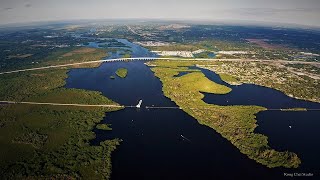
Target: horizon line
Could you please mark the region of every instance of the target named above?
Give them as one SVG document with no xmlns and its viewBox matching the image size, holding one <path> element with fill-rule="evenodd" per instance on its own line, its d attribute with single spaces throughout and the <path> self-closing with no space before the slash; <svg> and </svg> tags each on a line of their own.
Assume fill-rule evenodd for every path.
<svg viewBox="0 0 320 180">
<path fill-rule="evenodd" d="M 274 22 L 268 21 L 243 20 L 221 19 L 210 20 L 208 19 L 190 19 L 170 18 L 100 18 L 96 19 L 76 19 L 54 20 L 50 20 L 46 21 L 42 20 L 36 21 L 21 22 L 5 23 L 0 23 L 0 28 L 26 27 L 30 26 L 43 25 L 50 25 L 56 23 L 63 23 L 70 24 L 78 22 L 88 23 L 92 23 L 100 21 L 126 21 L 130 22 L 141 21 L 147 21 L 142 23 L 150 22 L 148 23 L 156 22 L 160 22 L 164 23 L 169 22 L 173 23 L 198 24 L 214 25 L 218 24 L 223 25 L 240 25 L 261 26 L 265 26 L 269 27 L 276 26 L 282 26 L 294 28 L 302 28 L 315 29 L 320 30 L 320 25 L 308 25 L 293 23 Z"/>
</svg>

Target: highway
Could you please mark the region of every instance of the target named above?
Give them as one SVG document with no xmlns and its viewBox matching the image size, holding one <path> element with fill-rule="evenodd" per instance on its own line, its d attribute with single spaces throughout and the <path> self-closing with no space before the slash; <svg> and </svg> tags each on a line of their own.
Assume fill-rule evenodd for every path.
<svg viewBox="0 0 320 180">
<path fill-rule="evenodd" d="M 156 58 L 144 57 L 146 58 L 129 58 L 113 59 L 99 60 L 93 61 L 89 61 L 77 63 L 65 64 L 59 65 L 55 65 L 39 67 L 26 69 L 17 70 L 4 72 L 0 72 L 0 75 L 6 74 L 10 74 L 14 73 L 30 71 L 41 70 L 55 68 L 67 67 L 80 65 L 89 64 L 99 63 L 108 62 L 122 61 L 135 60 L 152 60 Z"/>
<path fill-rule="evenodd" d="M 141 109 L 135 105 L 130 106 L 116 105 L 93 104 L 70 104 L 58 103 L 40 102 L 27 102 L 9 101 L 0 101 L 0 105 L 13 104 L 18 104 L 37 105 L 41 105 L 58 106 L 85 107 L 95 107 L 114 108 L 134 108 Z M 162 106 L 146 106 L 143 108 L 150 109 L 183 109 L 180 107 L 174 106 L 170 107 Z M 320 109 L 307 109 L 299 110 L 281 109 L 265 109 L 268 111 L 320 111 Z M 204 109 L 209 110 L 216 107 L 199 107 L 195 108 L 189 108 L 192 109 Z"/>
<path fill-rule="evenodd" d="M 116 105 L 106 105 L 100 104 L 96 105 L 84 104 L 70 104 L 56 103 L 40 102 L 25 102 L 9 101 L 0 101 L 0 104 L 20 104 L 37 105 L 42 105 L 59 106 L 67 106 L 84 107 L 101 107 L 118 108 L 122 108 L 126 107 L 126 106 Z M 130 106 L 128 106 L 128 107 L 132 107 Z"/>
<path fill-rule="evenodd" d="M 97 63 L 110 62 L 123 61 L 144 60 L 144 61 L 151 60 L 164 60 L 187 61 L 224 61 L 241 62 L 239 61 L 246 62 L 244 61 L 251 62 L 271 62 L 274 60 L 265 60 L 243 59 L 215 59 L 193 58 L 166 58 L 146 57 L 140 57 L 136 58 L 127 58 L 111 59 L 91 61 L 76 63 L 57 65 L 39 67 L 26 69 L 17 70 L 4 72 L 0 72 L 0 75 L 31 71 L 49 69 L 53 68 L 70 67 L 78 65 L 82 65 L 86 64 Z M 99 104 L 95 105 L 89 104 L 65 104 L 61 103 L 39 102 L 26 102 L 6 101 L 0 101 L 0 105 L 3 104 L 19 104 L 40 105 L 63 106 L 87 107 L 99 107 L 122 108 L 138 108 L 135 106 L 110 105 L 105 105 Z M 292 61 L 288 61 L 278 60 L 275 62 L 290 63 L 307 64 L 311 64 L 320 66 L 320 62 L 312 62 Z M 144 108 L 149 109 L 182 109 L 179 107 L 175 107 L 147 106 Z M 320 110 L 320 109 L 307 109 L 307 111 L 316 111 Z M 284 109 L 269 109 L 267 110 L 279 111 Z M 198 109 L 202 107 L 197 108 Z"/>
<path fill-rule="evenodd" d="M 110 62 L 123 61 L 144 60 L 144 61 L 151 60 L 165 60 L 186 61 L 192 61 L 190 60 L 197 61 L 221 61 L 242 62 L 275 62 L 286 63 L 305 64 L 309 64 L 316 65 L 320 67 L 320 62 L 314 62 L 294 61 L 274 60 L 265 60 L 245 59 L 215 59 L 195 58 L 167 58 L 147 57 L 139 57 L 135 58 L 129 58 L 109 59 L 92 61 L 88 61 L 84 62 L 67 64 L 57 65 L 46 66 L 33 68 L 16 70 L 4 72 L 0 72 L 0 75 L 7 74 L 17 73 L 22 72 L 40 70 L 55 68 L 68 67 L 80 65 L 98 63 Z"/>
</svg>

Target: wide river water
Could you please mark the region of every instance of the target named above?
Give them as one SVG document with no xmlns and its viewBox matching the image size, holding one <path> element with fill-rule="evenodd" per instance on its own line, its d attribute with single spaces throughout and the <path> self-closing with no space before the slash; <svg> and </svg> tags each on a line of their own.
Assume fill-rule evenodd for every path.
<svg viewBox="0 0 320 180">
<path fill-rule="evenodd" d="M 112 156 L 112 179 L 226 179 L 237 179 L 241 178 L 258 179 L 276 179 L 283 178 L 283 172 L 319 172 L 319 145 L 319 132 L 320 124 L 317 118 L 320 114 L 319 111 L 305 112 L 294 112 L 266 111 L 259 113 L 257 117 L 259 126 L 255 131 L 269 136 L 270 146 L 278 150 L 287 150 L 295 152 L 301 157 L 303 164 L 298 170 L 279 168 L 270 169 L 251 160 L 244 155 L 228 141 L 211 128 L 201 125 L 193 118 L 179 109 L 155 109 L 149 110 L 143 107 L 148 106 L 177 106 L 163 95 L 161 82 L 142 61 L 134 61 L 130 62 L 117 62 L 105 63 L 96 68 L 73 69 L 69 72 L 66 87 L 98 91 L 107 97 L 123 105 L 136 105 L 141 98 L 143 101 L 141 109 L 128 108 L 107 114 L 102 123 L 111 124 L 113 131 L 104 131 L 95 129 L 96 137 L 91 143 L 94 145 L 106 139 L 119 138 L 124 140 Z M 204 101 L 208 103 L 223 105 L 243 104 L 248 105 L 259 105 L 270 108 L 296 107 L 308 107 L 319 108 L 319 104 L 295 100 L 275 90 L 253 85 L 229 86 L 234 90 L 227 95 L 216 95 L 206 94 Z M 135 48 L 133 56 L 153 55 L 145 49 L 128 42 L 124 43 Z M 118 68 L 128 68 L 128 75 L 125 79 L 118 78 L 110 79 Z M 218 83 L 226 85 L 215 73 L 207 70 L 201 70 L 208 78 Z"/>
</svg>

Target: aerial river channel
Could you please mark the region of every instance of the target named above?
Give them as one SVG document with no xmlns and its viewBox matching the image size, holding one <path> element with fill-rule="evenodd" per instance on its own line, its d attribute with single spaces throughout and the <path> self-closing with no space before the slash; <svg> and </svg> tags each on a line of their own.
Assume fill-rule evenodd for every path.
<svg viewBox="0 0 320 180">
<path fill-rule="evenodd" d="M 96 137 L 91 143 L 94 145 L 106 139 L 119 138 L 123 140 L 112 156 L 112 179 L 237 179 L 241 178 L 260 179 L 282 178 L 284 172 L 302 172 L 315 171 L 314 167 L 320 166 L 316 162 L 320 160 L 319 153 L 320 122 L 315 118 L 320 117 L 319 111 L 309 112 L 297 112 L 265 111 L 257 114 L 258 124 L 257 132 L 267 135 L 270 141 L 269 145 L 277 150 L 285 150 L 296 152 L 301 158 L 303 163 L 300 169 L 294 170 L 280 168 L 270 169 L 248 158 L 213 129 L 199 124 L 195 119 L 179 109 L 146 109 L 145 106 L 155 106 L 176 107 L 175 103 L 163 95 L 161 82 L 143 61 L 133 61 L 129 62 L 116 62 L 104 63 L 97 68 L 72 69 L 68 74 L 66 88 L 73 88 L 91 90 L 102 92 L 105 96 L 122 105 L 136 105 L 139 100 L 143 100 L 141 109 L 129 108 L 107 114 L 102 123 L 111 124 L 112 131 L 94 130 Z M 234 90 L 228 95 L 218 95 L 206 94 L 204 101 L 208 103 L 223 105 L 258 105 L 270 108 L 279 108 L 290 107 L 291 102 L 293 107 L 310 107 L 319 108 L 319 104 L 302 101 L 292 101 L 285 95 L 275 90 L 253 85 L 244 85 L 236 87 L 227 85 Z M 134 57 L 154 55 L 147 50 L 122 39 L 121 41 L 132 48 Z M 118 68 L 128 68 L 128 76 L 124 79 L 117 77 L 111 79 Z M 208 78 L 220 84 L 224 84 L 216 74 L 207 70 L 201 70 Z M 266 97 L 260 97 L 261 93 L 267 93 Z M 268 100 L 276 97 L 276 101 Z M 237 98 L 240 94 L 242 98 Z"/>
</svg>

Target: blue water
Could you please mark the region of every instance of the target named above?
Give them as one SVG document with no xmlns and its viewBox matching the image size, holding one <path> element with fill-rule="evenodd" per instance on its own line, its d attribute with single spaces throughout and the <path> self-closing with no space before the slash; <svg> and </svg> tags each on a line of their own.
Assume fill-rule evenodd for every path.
<svg viewBox="0 0 320 180">
<path fill-rule="evenodd" d="M 209 58 L 213 58 L 217 55 L 216 54 L 211 52 L 212 53 L 208 53 Z"/>
<path fill-rule="evenodd" d="M 216 56 L 216 54 L 212 52 L 207 52 L 208 58 L 215 58 Z M 201 53 L 197 54 L 195 54 L 195 57 L 200 57 L 200 55 Z"/>
<path fill-rule="evenodd" d="M 319 124 L 314 117 L 319 117 L 319 112 L 287 112 L 265 111 L 257 115 L 259 126 L 256 131 L 268 135 L 271 147 L 282 150 L 296 151 L 304 163 L 299 170 L 289 170 L 281 168 L 270 169 L 257 163 L 238 151 L 232 144 L 212 129 L 199 124 L 195 119 L 179 109 L 165 109 L 149 110 L 143 107 L 148 106 L 177 106 L 163 95 L 161 82 L 142 61 L 132 61 L 130 62 L 115 62 L 105 63 L 96 68 L 72 69 L 68 74 L 66 88 L 74 88 L 100 91 L 107 97 L 123 105 L 136 105 L 141 98 L 143 101 L 141 109 L 128 108 L 107 114 L 102 123 L 111 124 L 113 131 L 104 131 L 95 129 L 96 138 L 90 143 L 94 145 L 106 139 L 121 138 L 123 141 L 112 157 L 113 167 L 112 179 L 237 179 L 241 178 L 252 179 L 281 179 L 284 172 L 304 172 L 308 171 L 315 172 L 318 165 L 319 158 L 317 154 L 320 150 L 318 144 L 320 136 L 318 132 Z M 232 103 L 254 104 L 265 105 L 269 107 L 276 107 L 276 103 L 285 104 L 290 97 L 276 95 L 280 92 L 274 90 L 252 85 L 254 93 L 245 93 L 235 101 L 236 96 L 232 96 Z M 147 56 L 151 55 L 147 50 L 132 43 L 126 42 L 132 48 L 134 57 Z M 233 89 L 240 88 L 243 93 L 245 89 L 241 89 L 242 86 L 233 87 L 225 83 L 215 74 L 205 70 L 201 70 L 207 77 L 215 82 L 229 86 Z M 113 81 L 109 78 L 119 68 L 128 68 L 128 76 L 124 79 L 116 77 Z M 259 98 L 259 94 L 263 93 L 268 91 L 277 98 L 273 101 L 267 101 L 263 98 Z M 234 90 L 231 94 L 218 97 L 222 100 L 214 103 L 225 103 L 225 99 L 238 90 Z M 208 103 L 214 102 L 217 96 L 206 95 Z M 289 123 L 293 128 L 289 129 Z M 181 73 L 177 76 L 186 75 Z M 307 101 L 305 105 L 309 105 Z"/>
<path fill-rule="evenodd" d="M 205 97 L 203 100 L 207 103 L 211 104 L 224 105 L 256 105 L 261 106 L 272 109 L 289 108 L 296 108 L 298 107 L 312 109 L 320 109 L 320 103 L 316 103 L 308 101 L 300 100 L 290 97 L 279 91 L 273 89 L 252 84 L 243 84 L 238 86 L 236 85 L 230 85 L 223 81 L 221 79 L 217 74 L 209 70 L 201 69 L 202 72 L 211 80 L 217 83 L 230 87 L 232 90 L 231 92 L 225 95 L 219 95 L 215 94 L 205 93 Z"/>
<path fill-rule="evenodd" d="M 112 156 L 113 160 L 112 179 L 225 179 L 234 179 L 238 177 L 245 177 L 251 179 L 255 179 L 261 176 L 261 175 L 267 179 L 272 177 L 282 175 L 277 171 L 272 171 L 241 154 L 230 142 L 223 138 L 211 128 L 199 124 L 196 120 L 179 109 L 164 109 L 150 110 L 143 108 L 146 106 L 177 106 L 163 95 L 161 82 L 143 62 L 139 61 L 133 62 L 115 62 L 102 64 L 99 68 L 89 69 L 74 69 L 69 72 L 66 87 L 100 91 L 104 95 L 121 104 L 126 105 L 136 105 L 141 98 L 143 101 L 141 109 L 124 108 L 124 110 L 108 113 L 102 123 L 111 124 L 112 131 L 104 131 L 95 129 L 96 139 L 90 142 L 94 145 L 108 139 L 119 138 L 124 140 Z M 128 68 L 128 75 L 125 79 L 117 78 L 113 80 L 109 78 L 119 67 Z M 182 136 L 189 138 L 185 140 Z M 227 173 L 231 171 L 234 173 Z"/>
<path fill-rule="evenodd" d="M 183 72 L 179 72 L 179 74 L 174 76 L 175 77 L 180 77 L 190 73 L 192 72 L 187 72 L 181 71 Z"/>
<path fill-rule="evenodd" d="M 151 52 L 147 49 L 139 45 L 133 43 L 125 39 L 113 39 L 116 40 L 124 44 L 125 44 L 126 47 L 116 47 L 117 51 L 118 52 L 112 53 L 108 53 L 108 57 L 107 55 L 106 59 L 111 59 L 122 58 L 121 52 L 122 53 L 123 53 L 127 50 L 129 50 L 132 52 L 131 55 L 133 57 L 154 57 L 158 56 L 156 54 Z M 101 48 L 101 45 L 105 45 L 108 43 L 90 42 L 89 43 L 86 47 L 99 48 Z M 101 38 L 98 40 L 105 40 L 105 38 Z M 110 46 L 110 48 L 115 48 L 112 46 Z"/>
<path fill-rule="evenodd" d="M 100 48 L 99 45 L 99 43 L 93 42 L 89 42 L 88 46 L 87 44 L 86 47 L 95 48 Z"/>
<path fill-rule="evenodd" d="M 132 57 L 155 57 L 156 55 L 156 54 L 151 52 L 147 49 L 131 42 L 125 39 L 116 39 L 120 42 L 123 43 L 128 46 L 129 46 L 132 51 Z"/>
<path fill-rule="evenodd" d="M 265 134 L 268 138 L 270 146 L 278 150 L 284 151 L 288 150 L 297 153 L 302 160 L 301 168 L 319 172 L 318 168 L 320 165 L 320 156 L 318 152 L 320 152 L 320 111 L 299 111 L 295 112 L 281 111 L 265 111 L 257 114 L 258 126 L 255 131 L 258 133 Z M 270 88 L 249 84 L 245 84 L 237 86 L 230 85 L 222 81 L 218 74 L 205 69 L 201 69 L 207 78 L 217 83 L 230 87 L 232 91 L 225 95 L 219 95 L 204 93 L 205 97 L 203 100 L 207 103 L 225 106 L 228 105 L 257 105 L 273 109 L 286 108 L 294 108 L 299 107 L 311 109 L 320 109 L 320 103 L 316 103 L 292 98 L 279 91 Z"/>
</svg>

